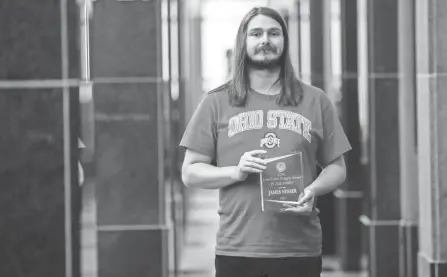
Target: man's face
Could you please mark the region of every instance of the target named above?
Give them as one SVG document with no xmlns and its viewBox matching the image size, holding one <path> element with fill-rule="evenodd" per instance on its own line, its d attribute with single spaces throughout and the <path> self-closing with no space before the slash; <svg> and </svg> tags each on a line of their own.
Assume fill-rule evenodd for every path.
<svg viewBox="0 0 447 277">
<path fill-rule="evenodd" d="M 261 15 L 257 15 L 248 23 L 247 30 L 246 47 L 248 58 L 251 64 L 259 68 L 270 68 L 277 65 L 282 55 L 284 48 L 284 37 L 281 26 L 277 21 L 267 16 Z"/>
</svg>

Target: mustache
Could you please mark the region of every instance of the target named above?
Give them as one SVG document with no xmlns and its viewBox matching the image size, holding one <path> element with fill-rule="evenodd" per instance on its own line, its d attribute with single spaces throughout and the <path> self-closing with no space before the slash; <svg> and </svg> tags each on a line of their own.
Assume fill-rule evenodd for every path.
<svg viewBox="0 0 447 277">
<path fill-rule="evenodd" d="M 276 47 L 273 46 L 269 44 L 266 44 L 261 46 L 256 49 L 255 50 L 255 54 L 256 54 L 262 51 L 268 51 L 277 52 Z"/>
</svg>

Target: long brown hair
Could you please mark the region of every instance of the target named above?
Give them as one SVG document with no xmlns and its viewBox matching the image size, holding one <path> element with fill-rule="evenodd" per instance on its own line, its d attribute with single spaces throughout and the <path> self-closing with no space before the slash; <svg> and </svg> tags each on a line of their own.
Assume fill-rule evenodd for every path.
<svg viewBox="0 0 447 277">
<path fill-rule="evenodd" d="M 273 9 L 266 7 L 255 7 L 248 12 L 241 22 L 237 34 L 231 64 L 231 68 L 230 79 L 227 83 L 230 104 L 233 106 L 244 106 L 247 98 L 250 83 L 248 79 L 247 68 L 247 57 L 246 45 L 247 27 L 252 18 L 258 15 L 262 15 L 267 16 L 275 20 L 281 25 L 284 38 L 284 48 L 280 62 L 281 63 L 280 80 L 282 89 L 277 98 L 277 103 L 284 106 L 289 105 L 296 106 L 301 102 L 303 95 L 303 88 L 299 80 L 296 78 L 293 66 L 291 62 L 289 51 L 289 37 L 286 24 L 280 14 Z"/>
</svg>

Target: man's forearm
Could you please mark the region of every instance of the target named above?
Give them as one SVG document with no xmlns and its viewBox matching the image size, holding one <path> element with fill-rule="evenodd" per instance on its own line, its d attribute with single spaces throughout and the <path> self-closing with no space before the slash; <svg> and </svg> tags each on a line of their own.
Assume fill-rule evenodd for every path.
<svg viewBox="0 0 447 277">
<path fill-rule="evenodd" d="M 188 166 L 182 173 L 182 180 L 186 186 L 194 188 L 211 189 L 218 189 L 234 184 L 236 181 L 236 172 L 237 168 L 236 166 L 224 167 L 217 167 L 209 164 L 203 163 L 196 163 Z"/>
<path fill-rule="evenodd" d="M 320 196 L 335 190 L 343 183 L 346 177 L 346 169 L 343 161 L 342 163 L 333 163 L 324 168 L 314 182 L 310 184 L 308 188 L 309 188 L 314 192 L 316 196 Z"/>
</svg>

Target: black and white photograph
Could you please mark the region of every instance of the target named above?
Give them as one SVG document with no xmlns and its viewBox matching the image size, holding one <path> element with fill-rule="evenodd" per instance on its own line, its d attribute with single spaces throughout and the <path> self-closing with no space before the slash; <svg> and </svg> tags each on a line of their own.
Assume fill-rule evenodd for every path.
<svg viewBox="0 0 447 277">
<path fill-rule="evenodd" d="M 0 277 L 447 277 L 447 0 L 0 0 Z"/>
</svg>

